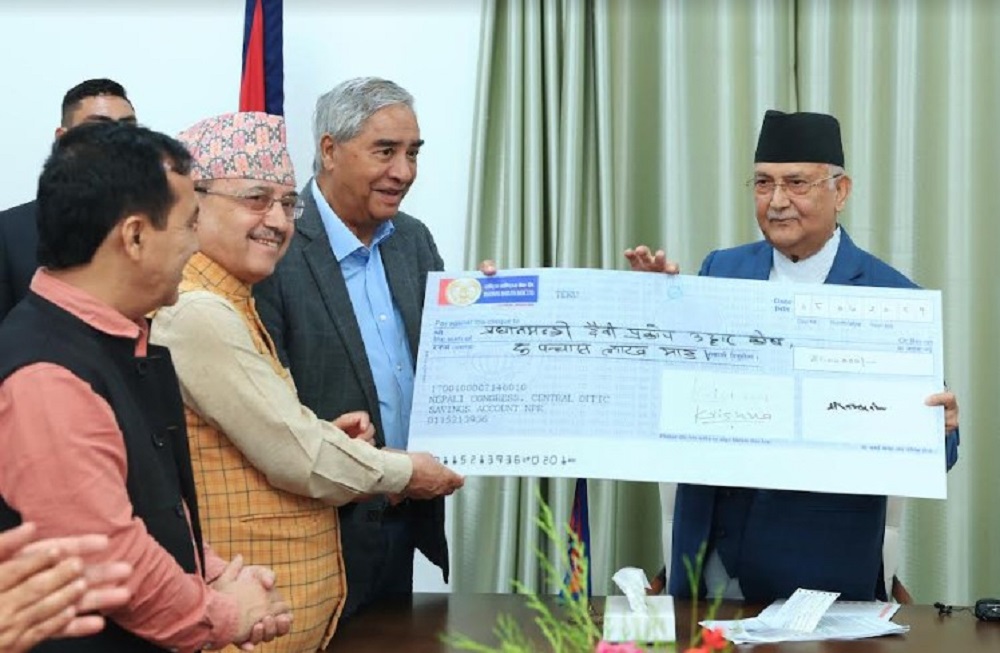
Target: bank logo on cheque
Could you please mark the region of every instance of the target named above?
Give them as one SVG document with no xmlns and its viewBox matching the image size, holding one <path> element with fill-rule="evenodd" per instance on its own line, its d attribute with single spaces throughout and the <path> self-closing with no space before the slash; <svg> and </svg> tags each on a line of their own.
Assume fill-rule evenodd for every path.
<svg viewBox="0 0 1000 653">
<path fill-rule="evenodd" d="M 440 279 L 438 293 L 438 305 L 443 306 L 448 305 L 462 307 L 478 304 L 518 304 L 537 303 L 539 280 L 537 275 L 517 275 L 519 276 L 470 277 L 451 279 Z"/>
<path fill-rule="evenodd" d="M 478 280 L 474 278 L 460 278 L 458 279 L 448 280 L 444 294 L 448 304 L 459 306 L 468 306 L 473 304 L 482 296 L 482 286 Z"/>
</svg>

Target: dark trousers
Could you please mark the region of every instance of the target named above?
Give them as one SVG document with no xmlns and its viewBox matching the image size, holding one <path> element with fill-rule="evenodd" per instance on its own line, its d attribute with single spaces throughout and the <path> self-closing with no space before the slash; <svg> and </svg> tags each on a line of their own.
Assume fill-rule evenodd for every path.
<svg viewBox="0 0 1000 653">
<path fill-rule="evenodd" d="M 415 547 L 409 511 L 402 511 L 398 516 L 389 511 L 383 516 L 380 541 L 372 544 L 380 549 L 368 559 L 374 562 L 367 571 L 367 582 L 361 583 L 352 582 L 352 570 L 349 562 L 346 570 L 348 583 L 348 595 L 341 618 L 341 623 L 368 607 L 386 601 L 398 600 L 412 595 L 413 587 L 413 571 Z"/>
</svg>

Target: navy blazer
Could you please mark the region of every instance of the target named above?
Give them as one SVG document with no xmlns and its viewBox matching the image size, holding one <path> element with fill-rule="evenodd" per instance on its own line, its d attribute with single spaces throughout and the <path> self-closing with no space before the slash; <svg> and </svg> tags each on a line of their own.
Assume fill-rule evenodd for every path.
<svg viewBox="0 0 1000 653">
<path fill-rule="evenodd" d="M 882 578 L 882 551 L 886 513 L 886 497 L 758 489 L 742 495 L 745 504 L 739 504 L 738 513 L 731 510 L 740 492 L 729 488 L 680 484 L 676 495 L 669 594 L 690 598 L 691 590 L 683 562 L 686 556 L 693 563 L 702 544 L 719 545 L 708 540 L 713 536 L 737 538 L 737 569 L 728 571 L 738 578 L 746 601 L 760 603 L 786 597 L 800 587 L 840 592 L 843 600 L 873 600 L 878 596 L 885 599 Z M 917 287 L 913 282 L 884 262 L 857 247 L 842 227 L 840 244 L 825 284 L 907 288 Z M 768 280 L 772 265 L 773 247 L 763 241 L 709 253 L 698 274 L 715 277 Z M 948 434 L 946 446 L 948 469 L 957 461 L 958 431 Z M 706 589 L 702 578 L 699 591 L 704 596 Z"/>
<path fill-rule="evenodd" d="M 282 363 L 290 368 L 301 402 L 323 419 L 331 420 L 349 411 L 367 410 L 376 429 L 377 446 L 385 446 L 377 392 L 358 323 L 340 265 L 333 252 L 312 192 L 310 179 L 301 194 L 306 207 L 287 251 L 273 275 L 253 287 L 258 312 L 273 341 Z M 427 272 L 443 270 L 443 263 L 427 226 L 403 212 L 393 218 L 395 232 L 381 243 L 380 250 L 392 298 L 402 316 L 411 351 L 416 359 Z M 373 555 L 382 536 L 379 516 L 387 504 L 384 496 L 364 503 L 352 503 L 340 508 L 342 541 L 347 575 L 349 603 L 364 601 L 373 579 L 377 577 L 380 561 Z M 412 501 L 415 546 L 448 577 L 448 552 L 444 529 L 444 500 L 440 498 L 429 501 Z"/>
<path fill-rule="evenodd" d="M 36 202 L 32 201 L 0 212 L 0 321 L 2 321 L 14 306 L 27 294 L 31 280 L 38 266 L 37 258 L 38 236 L 36 217 Z"/>
</svg>

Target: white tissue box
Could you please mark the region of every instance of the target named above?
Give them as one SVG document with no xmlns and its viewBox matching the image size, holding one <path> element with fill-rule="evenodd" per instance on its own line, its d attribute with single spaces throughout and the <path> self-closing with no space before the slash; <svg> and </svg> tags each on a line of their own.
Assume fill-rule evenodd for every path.
<svg viewBox="0 0 1000 653">
<path fill-rule="evenodd" d="M 667 595 L 645 596 L 646 613 L 632 611 L 626 596 L 610 596 L 606 597 L 603 631 L 603 640 L 610 642 L 636 642 L 640 643 L 655 642 L 672 642 L 676 641 L 674 608 L 672 596 Z"/>
</svg>

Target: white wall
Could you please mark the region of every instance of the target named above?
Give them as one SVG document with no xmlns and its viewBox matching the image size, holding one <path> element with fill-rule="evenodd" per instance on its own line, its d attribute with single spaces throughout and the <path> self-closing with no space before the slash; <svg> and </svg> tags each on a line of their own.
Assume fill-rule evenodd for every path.
<svg viewBox="0 0 1000 653">
<path fill-rule="evenodd" d="M 125 85 L 142 124 L 173 135 L 203 117 L 237 109 L 240 77 L 244 0 L 3 0 L 0 4 L 0 66 L 4 91 L 0 99 L 0 209 L 32 199 L 39 171 L 59 121 L 62 94 L 81 80 L 107 76 Z M 300 181 L 309 178 L 312 158 L 311 113 L 316 97 L 350 76 L 377 75 L 392 79 L 413 93 L 425 146 L 421 151 L 419 179 L 402 206 L 431 228 L 448 269 L 460 269 L 462 261 L 481 6 L 477 0 L 284 0 L 285 110 L 293 159 Z M 440 590 L 440 578 L 427 563 L 417 566 L 417 590 Z"/>
<path fill-rule="evenodd" d="M 142 124 L 173 135 L 203 117 L 237 109 L 240 73 L 244 0 L 88 0 L 3 0 L 0 4 L 0 65 L 4 91 L 0 100 L 0 209 L 32 199 L 39 170 L 60 120 L 60 100 L 67 89 L 86 78 L 108 76 L 125 85 Z M 419 177 L 403 208 L 428 223 L 449 269 L 457 269 L 462 262 L 475 83 L 481 10 L 478 0 L 285 0 L 284 18 L 285 94 L 290 146 L 300 181 L 311 174 L 312 144 L 310 121 L 315 98 L 342 80 L 359 75 L 377 75 L 395 80 L 414 94 L 422 135 L 427 142 L 421 154 Z"/>
</svg>

